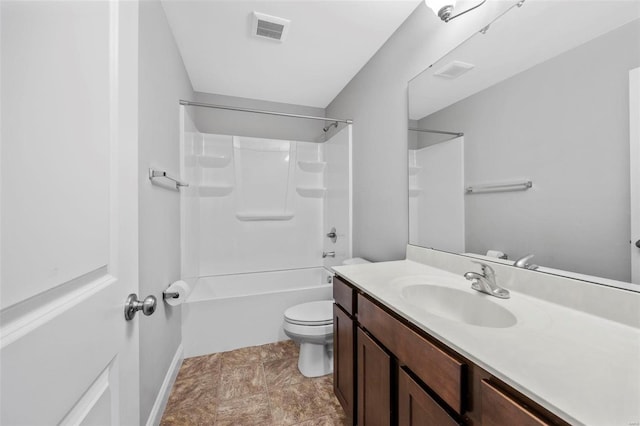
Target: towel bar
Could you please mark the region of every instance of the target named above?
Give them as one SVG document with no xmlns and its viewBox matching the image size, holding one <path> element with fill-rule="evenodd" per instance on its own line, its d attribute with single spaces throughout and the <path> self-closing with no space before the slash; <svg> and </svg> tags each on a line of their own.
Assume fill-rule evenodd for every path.
<svg viewBox="0 0 640 426">
<path fill-rule="evenodd" d="M 153 181 L 154 179 L 159 178 L 164 178 L 169 180 L 175 183 L 176 189 L 179 190 L 181 186 L 182 187 L 187 187 L 190 185 L 189 184 L 181 181 L 168 175 L 166 171 L 156 170 L 152 168 L 149 168 L 149 180 Z"/>
</svg>

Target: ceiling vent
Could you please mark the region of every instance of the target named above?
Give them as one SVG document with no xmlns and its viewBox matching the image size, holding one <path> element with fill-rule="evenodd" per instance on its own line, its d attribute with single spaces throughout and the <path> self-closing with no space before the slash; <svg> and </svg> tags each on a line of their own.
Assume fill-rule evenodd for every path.
<svg viewBox="0 0 640 426">
<path fill-rule="evenodd" d="M 459 77 L 465 73 L 469 71 L 475 67 L 475 65 L 466 63 L 459 61 L 453 61 L 440 69 L 434 73 L 434 77 L 435 76 L 448 79 L 454 79 Z"/>
<path fill-rule="evenodd" d="M 264 38 L 281 42 L 285 40 L 289 29 L 290 21 L 286 19 L 268 15 L 254 11 L 253 15 L 252 34 L 257 37 Z"/>
</svg>

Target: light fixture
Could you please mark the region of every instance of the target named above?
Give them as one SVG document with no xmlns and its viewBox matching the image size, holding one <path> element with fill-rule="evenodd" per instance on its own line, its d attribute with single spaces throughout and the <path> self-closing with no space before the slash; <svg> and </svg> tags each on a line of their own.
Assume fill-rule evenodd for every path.
<svg viewBox="0 0 640 426">
<path fill-rule="evenodd" d="M 479 7 L 487 1 L 483 0 L 481 2 L 474 6 L 462 12 L 452 15 L 455 6 L 456 0 L 425 0 L 425 4 L 446 23 L 453 19 L 466 13 Z"/>
</svg>

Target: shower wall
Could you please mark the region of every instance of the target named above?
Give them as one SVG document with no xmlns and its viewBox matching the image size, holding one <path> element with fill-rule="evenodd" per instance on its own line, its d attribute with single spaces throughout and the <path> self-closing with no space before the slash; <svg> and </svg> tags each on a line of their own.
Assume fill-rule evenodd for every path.
<svg viewBox="0 0 640 426">
<path fill-rule="evenodd" d="M 341 265 L 343 260 L 352 256 L 352 240 L 351 233 L 353 228 L 352 219 L 352 170 L 351 166 L 352 152 L 351 148 L 352 126 L 346 126 L 330 137 L 323 145 L 325 152 L 326 167 L 325 172 L 326 193 L 324 205 L 324 222 L 323 241 L 324 251 L 335 251 L 335 258 L 327 257 L 324 261 L 324 267 Z M 336 229 L 337 239 L 334 244 L 325 234 L 333 227 Z"/>
<path fill-rule="evenodd" d="M 325 266 L 322 251 L 336 251 L 336 258 L 330 261 L 338 261 L 351 255 L 349 170 L 350 158 L 350 128 L 344 129 L 326 143 L 261 138 L 244 136 L 204 133 L 197 129 L 191 108 L 182 108 L 182 118 L 184 129 L 181 146 L 182 178 L 191 184 L 182 191 L 183 279 L 195 281 L 196 277 L 253 272 L 316 267 Z M 325 235 L 332 226 L 339 228 L 341 234 L 337 243 L 333 244 Z M 327 164 L 327 154 L 333 159 Z"/>
</svg>

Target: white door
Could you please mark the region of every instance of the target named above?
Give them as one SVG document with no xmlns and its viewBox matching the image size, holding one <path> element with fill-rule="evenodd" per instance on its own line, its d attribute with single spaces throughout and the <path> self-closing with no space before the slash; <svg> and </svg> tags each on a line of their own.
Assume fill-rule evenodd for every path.
<svg viewBox="0 0 640 426">
<path fill-rule="evenodd" d="M 633 283 L 640 284 L 640 68 L 636 68 L 630 71 L 629 78 L 630 126 L 630 147 L 631 169 L 631 245 L 632 279 Z"/>
<path fill-rule="evenodd" d="M 124 301 L 129 293 L 137 291 L 137 20 L 137 3 L 99 1 L 33 2 L 1 0 L 1 106 L 2 130 L 1 173 L 0 392 L 0 425 L 94 424 L 98 425 L 139 424 L 138 327 L 139 316 L 128 322 L 124 320 Z"/>
</svg>

